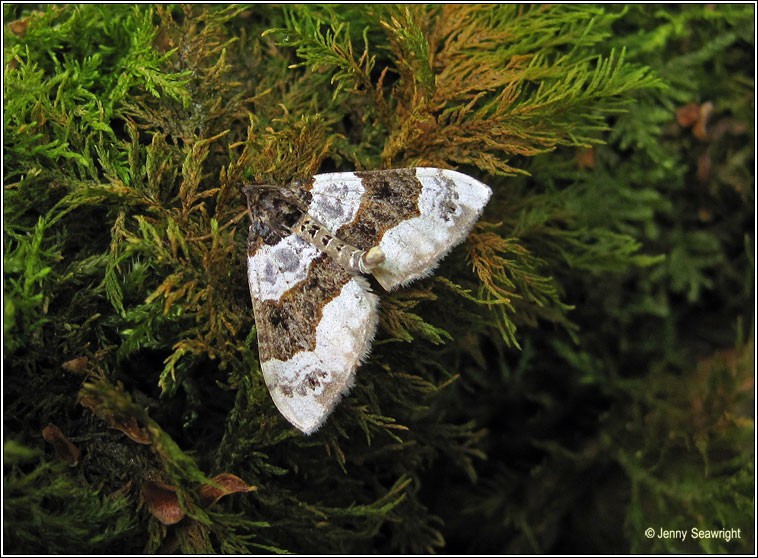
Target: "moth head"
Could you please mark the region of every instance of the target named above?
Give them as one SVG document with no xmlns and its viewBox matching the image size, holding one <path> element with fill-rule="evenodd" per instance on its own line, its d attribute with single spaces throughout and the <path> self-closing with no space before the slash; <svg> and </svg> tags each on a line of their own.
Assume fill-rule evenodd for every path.
<svg viewBox="0 0 758 558">
<path fill-rule="evenodd" d="M 258 236 L 263 236 L 267 243 L 274 241 L 290 233 L 290 229 L 302 214 L 307 212 L 307 205 L 309 200 L 303 199 L 310 194 L 302 190 L 266 184 L 244 184 L 240 191 L 245 195 L 248 214 L 251 221 L 251 233 Z"/>
<path fill-rule="evenodd" d="M 267 184 L 262 184 L 256 183 L 254 184 L 244 184 L 240 189 L 240 191 L 245 197 L 248 208 L 255 206 L 260 198 L 266 195 L 266 191 L 275 190 L 279 188 L 278 186 Z"/>
</svg>

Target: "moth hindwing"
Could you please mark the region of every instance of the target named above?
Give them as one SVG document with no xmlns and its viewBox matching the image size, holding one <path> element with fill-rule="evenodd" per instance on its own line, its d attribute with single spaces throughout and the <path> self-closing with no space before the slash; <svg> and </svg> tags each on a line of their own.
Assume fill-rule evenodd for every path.
<svg viewBox="0 0 758 558">
<path fill-rule="evenodd" d="M 248 185 L 244 188 L 251 220 L 247 252 L 249 282 L 258 334 L 260 360 L 264 379 L 275 404 L 286 419 L 307 435 L 317 430 L 354 381 L 355 370 L 367 355 L 376 329 L 378 299 L 362 274 L 372 274 L 386 291 L 430 274 L 441 259 L 467 236 L 491 196 L 490 187 L 460 172 L 435 168 L 402 169 L 321 174 L 280 187 Z"/>
</svg>

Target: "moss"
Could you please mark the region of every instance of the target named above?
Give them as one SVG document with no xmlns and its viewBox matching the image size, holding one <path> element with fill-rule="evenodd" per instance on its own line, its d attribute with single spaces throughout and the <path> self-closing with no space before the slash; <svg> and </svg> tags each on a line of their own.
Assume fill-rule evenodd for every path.
<svg viewBox="0 0 758 558">
<path fill-rule="evenodd" d="M 559 5 L 179 6 L 75 5 L 34 7 L 8 4 L 5 9 L 4 192 L 5 550 L 16 553 L 209 552 L 425 553 L 624 552 L 749 552 L 753 548 L 752 361 L 754 331 L 753 142 L 752 9 L 746 5 L 622 6 Z M 323 171 L 422 166 L 455 167 L 492 185 L 495 195 L 469 240 L 450 254 L 433 276 L 382 298 L 380 326 L 370 360 L 360 368 L 356 386 L 316 435 L 305 438 L 278 416 L 259 373 L 255 329 L 243 265 L 247 223 L 239 188 L 245 180 L 279 184 Z M 144 483 L 172 487 L 184 518 L 174 525 L 161 524 L 144 500 Z M 230 495 L 209 508 L 197 488 L 225 472 L 258 489 Z M 742 529 L 739 539 L 647 539 L 646 529 Z M 76 465 L 61 463 L 41 432 L 51 423 L 82 453 Z"/>
</svg>

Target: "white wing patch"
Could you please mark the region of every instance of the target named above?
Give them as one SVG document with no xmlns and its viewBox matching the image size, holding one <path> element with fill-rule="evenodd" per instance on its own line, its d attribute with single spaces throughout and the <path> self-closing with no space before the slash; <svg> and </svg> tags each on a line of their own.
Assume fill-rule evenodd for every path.
<svg viewBox="0 0 758 558">
<path fill-rule="evenodd" d="M 403 221 L 385 232 L 379 245 L 385 255 L 385 262 L 372 273 L 385 289 L 390 290 L 431 273 L 442 258 L 454 247 L 464 240 L 483 210 L 491 195 L 490 187 L 464 174 L 450 170 L 431 168 L 416 168 L 416 176 L 423 186 L 418 202 L 419 216 Z"/>
<path fill-rule="evenodd" d="M 248 279 L 252 297 L 262 300 L 279 300 L 285 292 L 291 289 L 306 279 L 311 262 L 320 254 L 319 250 L 295 235 L 289 235 L 273 246 L 264 245 L 252 255 L 248 255 Z"/>
<path fill-rule="evenodd" d="M 334 234 L 342 226 L 351 222 L 355 219 L 361 204 L 361 198 L 365 191 L 361 179 L 351 172 L 331 173 L 315 175 L 311 191 L 312 199 L 307 212 Z"/>
<path fill-rule="evenodd" d="M 324 306 L 322 318 L 316 329 L 316 348 L 311 351 L 301 351 L 288 360 L 271 359 L 262 363 L 263 375 L 274 402 L 284 417 L 304 433 L 311 434 L 320 427 L 340 399 L 352 387 L 356 369 L 368 352 L 374 335 L 378 318 L 377 307 L 378 297 L 370 292 L 364 279 L 356 276 L 346 284 L 339 295 Z"/>
</svg>

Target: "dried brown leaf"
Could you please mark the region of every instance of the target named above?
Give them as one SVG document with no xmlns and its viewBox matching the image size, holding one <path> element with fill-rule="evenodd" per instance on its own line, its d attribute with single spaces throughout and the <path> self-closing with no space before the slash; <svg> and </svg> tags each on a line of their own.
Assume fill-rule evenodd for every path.
<svg viewBox="0 0 758 558">
<path fill-rule="evenodd" d="M 239 492 L 248 492 L 256 489 L 256 487 L 247 485 L 241 478 L 229 473 L 222 473 L 211 479 L 211 483 L 202 484 L 198 487 L 197 492 L 200 499 L 200 502 L 203 507 L 208 507 L 214 504 L 222 497 L 231 494 Z"/>
<path fill-rule="evenodd" d="M 177 523 L 183 519 L 184 513 L 180 506 L 177 494 L 175 488 L 159 481 L 145 480 L 142 485 L 141 494 L 149 510 L 159 521 L 165 525 L 171 525 Z"/>
<path fill-rule="evenodd" d="M 52 444 L 59 460 L 71 466 L 77 465 L 81 451 L 71 442 L 67 439 L 57 425 L 50 424 L 43 429 L 42 435 L 45 441 Z"/>
</svg>

